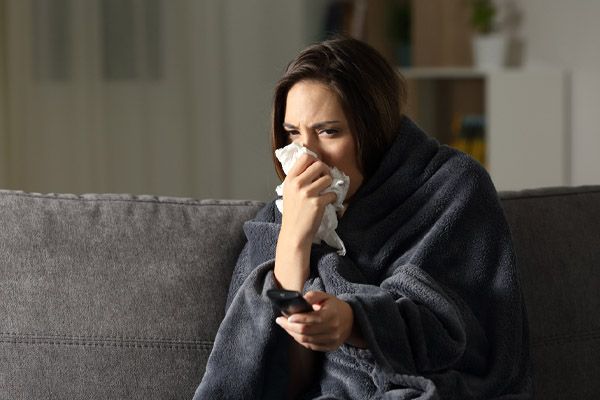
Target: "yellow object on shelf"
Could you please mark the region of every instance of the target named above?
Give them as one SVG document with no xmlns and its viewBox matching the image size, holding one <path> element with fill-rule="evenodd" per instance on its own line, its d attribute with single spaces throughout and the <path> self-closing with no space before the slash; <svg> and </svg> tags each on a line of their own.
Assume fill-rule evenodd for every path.
<svg viewBox="0 0 600 400">
<path fill-rule="evenodd" d="M 486 152 L 485 147 L 485 118 L 481 115 L 468 115 L 462 116 L 458 115 L 453 118 L 452 131 L 455 138 L 451 145 L 451 146 L 468 154 L 482 164 L 485 165 Z"/>
</svg>

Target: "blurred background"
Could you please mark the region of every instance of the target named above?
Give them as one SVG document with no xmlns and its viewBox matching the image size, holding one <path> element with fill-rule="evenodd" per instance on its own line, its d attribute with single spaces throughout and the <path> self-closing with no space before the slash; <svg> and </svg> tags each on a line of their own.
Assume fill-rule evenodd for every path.
<svg viewBox="0 0 600 400">
<path fill-rule="evenodd" d="M 485 165 L 499 190 L 560 185 L 600 184 L 600 112 L 600 49 L 595 42 L 600 33 L 600 2 L 593 0 L 235 0 L 0 0 L 0 188 L 46 193 L 126 193 L 199 198 L 272 199 L 278 181 L 272 163 L 269 141 L 272 92 L 287 63 L 302 48 L 335 32 L 344 32 L 371 43 L 398 67 L 407 80 L 409 95 L 408 114 L 442 143 L 463 149 Z"/>
</svg>

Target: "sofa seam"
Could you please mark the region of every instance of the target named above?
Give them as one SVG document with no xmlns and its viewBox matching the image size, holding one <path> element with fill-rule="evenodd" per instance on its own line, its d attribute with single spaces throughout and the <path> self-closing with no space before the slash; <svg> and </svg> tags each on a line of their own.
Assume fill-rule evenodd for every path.
<svg viewBox="0 0 600 400">
<path fill-rule="evenodd" d="M 117 340 L 140 341 L 181 341 L 201 343 L 204 342 L 213 342 L 209 340 L 195 339 L 174 338 L 164 337 L 131 336 L 123 335 L 97 335 L 75 334 L 45 333 L 41 332 L 35 333 L 9 332 L 0 332 L 0 337 L 5 336 L 42 337 L 61 338 L 78 339 L 101 340 Z"/>
<path fill-rule="evenodd" d="M 529 199 L 538 199 L 560 197 L 573 196 L 593 194 L 600 194 L 600 190 L 591 190 L 589 191 L 585 191 L 566 193 L 558 193 L 522 194 L 516 195 L 513 197 L 504 197 L 500 196 L 500 200 L 503 202 L 518 200 Z"/>
<path fill-rule="evenodd" d="M 594 331 L 589 333 L 579 334 L 574 335 L 572 334 L 557 335 L 542 337 L 536 339 L 532 339 L 532 347 L 538 348 L 543 347 L 565 344 L 574 343 L 579 343 L 600 340 L 600 331 Z"/>
<path fill-rule="evenodd" d="M 36 199 L 41 199 L 63 201 L 105 202 L 115 202 L 138 203 L 165 204 L 171 205 L 194 206 L 225 206 L 229 207 L 233 206 L 238 207 L 245 207 L 264 206 L 266 203 L 255 200 L 239 200 L 239 203 L 225 203 L 218 199 L 206 199 L 202 200 L 192 199 L 179 201 L 169 200 L 147 199 L 134 198 L 126 199 L 94 198 L 85 198 L 75 194 L 76 198 L 62 197 L 55 197 L 43 194 L 13 193 L 4 192 L 0 194 L 17 197 L 24 197 Z M 211 203 L 202 203 L 202 201 L 209 202 Z"/>
<path fill-rule="evenodd" d="M 13 339 L 0 339 L 0 344 L 13 344 L 36 345 L 67 346 L 90 347 L 102 347 L 150 349 L 181 350 L 210 350 L 213 345 L 168 345 L 148 343 L 120 343 L 77 341 L 42 340 L 26 339 L 21 340 Z"/>
<path fill-rule="evenodd" d="M 134 338 L 119 336 L 68 335 L 48 334 L 31 334 L 11 333 L 0 333 L 0 343 L 27 344 L 38 344 L 59 345 L 93 347 L 113 347 L 136 348 L 146 348 L 200 350 L 208 349 L 212 348 L 214 341 L 204 340 L 149 338 Z"/>
</svg>

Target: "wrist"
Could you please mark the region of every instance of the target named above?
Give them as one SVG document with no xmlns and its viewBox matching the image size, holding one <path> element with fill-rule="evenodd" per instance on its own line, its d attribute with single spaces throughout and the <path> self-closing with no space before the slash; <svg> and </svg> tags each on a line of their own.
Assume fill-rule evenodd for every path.
<svg viewBox="0 0 600 400">
<path fill-rule="evenodd" d="M 278 248 L 280 243 L 288 249 L 293 251 L 304 252 L 310 251 L 314 237 L 314 235 L 300 233 L 296 228 L 287 224 L 283 223 L 278 237 Z"/>
<path fill-rule="evenodd" d="M 274 275 L 277 282 L 280 288 L 288 290 L 295 290 L 301 293 L 305 283 L 309 276 L 310 264 L 310 245 L 295 242 L 286 240 L 280 236 L 280 239 L 277 246 L 276 251 Z"/>
<path fill-rule="evenodd" d="M 354 316 L 354 310 L 350 307 L 352 310 L 352 324 L 349 336 L 344 342 L 354 347 L 362 349 L 366 349 L 368 347 L 366 341 L 363 336 L 360 328 Z"/>
</svg>

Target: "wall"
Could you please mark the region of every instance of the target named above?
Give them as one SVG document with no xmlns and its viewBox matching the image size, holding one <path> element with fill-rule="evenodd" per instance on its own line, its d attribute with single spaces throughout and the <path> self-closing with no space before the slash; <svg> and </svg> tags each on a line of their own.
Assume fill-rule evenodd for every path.
<svg viewBox="0 0 600 400">
<path fill-rule="evenodd" d="M 533 66 L 544 65 L 551 65 L 563 67 L 571 73 L 571 126 L 572 132 L 570 148 L 571 154 L 571 185 L 600 184 L 600 157 L 596 154 L 600 148 L 600 114 L 597 109 L 600 102 L 600 52 L 596 38 L 600 36 L 600 26 L 597 22 L 600 11 L 600 2 L 593 0 L 523 0 L 518 2 L 518 7 L 523 11 L 519 32 L 524 44 L 525 64 Z"/>
<path fill-rule="evenodd" d="M 97 168 L 73 168 L 81 179 L 63 179 L 65 187 L 55 183 L 23 185 L 8 175 L 9 157 L 0 159 L 0 187 L 38 191 L 111 191 L 206 197 L 270 199 L 277 181 L 273 168 L 269 149 L 270 109 L 273 89 L 288 61 L 304 46 L 317 38 L 314 32 L 322 23 L 322 0 L 217 0 L 202 2 L 189 0 L 190 16 L 179 30 L 189 29 L 188 41 L 179 45 L 186 49 L 200 48 L 191 63 L 181 69 L 180 73 L 191 77 L 188 104 L 198 104 L 180 112 L 194 115 L 189 125 L 201 132 L 183 144 L 164 143 L 157 139 L 149 144 L 159 150 L 159 156 L 148 161 L 153 166 L 141 180 L 130 166 L 141 168 L 142 163 L 134 163 L 130 157 L 124 158 L 128 163 L 119 167 L 102 147 L 89 151 L 96 159 Z M 524 65 L 551 65 L 563 67 L 571 72 L 571 119 L 572 139 L 570 143 L 572 184 L 600 184 L 600 158 L 595 154 L 600 145 L 600 117 L 595 105 L 600 104 L 600 54 L 594 40 L 600 33 L 595 20 L 600 13 L 600 2 L 593 0 L 497 0 L 501 6 L 513 5 L 521 11 L 521 19 L 517 33 L 524 44 Z M 0 146 L 16 146 L 18 137 L 5 136 L 8 117 L 0 114 Z M 18 176 L 24 165 L 28 165 L 18 153 L 11 153 L 15 166 L 12 175 Z M 107 178 L 106 166 L 128 172 L 116 181 Z M 7 109 L 2 104 L 8 81 L 0 80 L 0 113 Z M 58 179 L 62 176 L 43 168 L 35 168 Z M 172 172 L 192 169 L 192 173 L 185 175 Z M 35 182 L 45 183 L 47 179 L 40 175 Z M 3 59 L 0 66 L 5 68 L 10 60 Z M 52 154 L 58 160 L 68 154 Z M 126 148 L 115 141 L 113 148 Z M 5 43 L 0 39 L 0 54 Z M 183 161 L 177 152 L 187 155 Z M 38 155 L 32 154 L 32 160 L 38 160 Z M 84 159 L 82 165 L 92 164 Z"/>
<path fill-rule="evenodd" d="M 227 198 L 246 198 L 266 200 L 274 197 L 275 187 L 279 182 L 272 163 L 269 138 L 272 95 L 276 84 L 288 63 L 305 45 L 305 8 L 303 2 L 291 0 L 226 0 L 224 4 L 224 25 L 221 33 L 224 39 L 224 74 L 227 78 L 225 84 L 225 114 L 223 132 L 227 132 L 227 147 L 231 180 L 227 189 Z"/>
<path fill-rule="evenodd" d="M 138 12 L 143 4 L 160 4 L 161 18 L 154 31 L 162 44 L 160 63 L 163 73 L 149 79 L 138 74 L 123 79 L 108 79 L 101 68 L 109 58 L 103 52 L 107 40 L 101 4 L 109 4 L 98 0 L 79 2 L 37 2 L 17 0 L 0 0 L 0 188 L 39 192 L 111 192 L 204 198 L 271 199 L 278 181 L 272 163 L 269 146 L 270 110 L 273 90 L 287 63 L 306 43 L 307 2 L 292 0 L 188 0 L 147 3 L 142 0 L 120 3 L 111 2 L 112 6 L 132 4 Z M 40 48 L 43 54 L 66 54 L 63 61 L 70 72 L 61 79 L 54 77 L 38 79 L 34 73 L 42 63 L 36 57 Z M 133 42 L 139 51 L 125 50 L 124 54 L 134 54 L 139 65 L 144 65 L 144 23 L 127 20 L 123 43 Z M 56 35 L 42 34 L 40 26 L 67 26 L 69 33 L 65 52 L 50 51 L 45 39 Z M 48 13 L 45 7 L 54 7 L 63 18 L 62 23 L 49 23 L 56 12 Z M 45 24 L 36 24 L 33 17 L 43 15 Z M 111 42 L 114 48 L 125 48 Z"/>
</svg>

